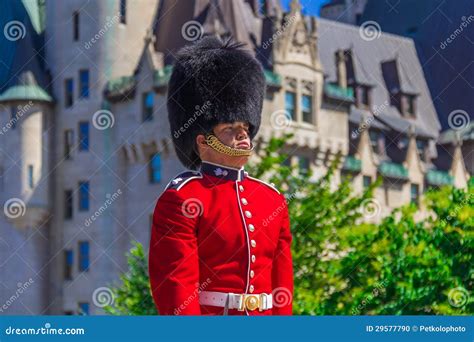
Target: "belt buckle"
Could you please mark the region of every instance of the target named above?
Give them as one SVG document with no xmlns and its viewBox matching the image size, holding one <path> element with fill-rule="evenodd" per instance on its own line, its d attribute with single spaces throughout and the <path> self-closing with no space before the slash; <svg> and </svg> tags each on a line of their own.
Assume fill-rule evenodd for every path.
<svg viewBox="0 0 474 342">
<path fill-rule="evenodd" d="M 245 294 L 240 294 L 241 298 L 240 303 L 238 310 L 239 311 L 243 311 L 246 309 L 253 311 L 257 309 L 258 308 L 259 308 L 261 312 L 263 308 L 262 309 L 263 302 L 261 299 L 261 295 Z"/>
</svg>

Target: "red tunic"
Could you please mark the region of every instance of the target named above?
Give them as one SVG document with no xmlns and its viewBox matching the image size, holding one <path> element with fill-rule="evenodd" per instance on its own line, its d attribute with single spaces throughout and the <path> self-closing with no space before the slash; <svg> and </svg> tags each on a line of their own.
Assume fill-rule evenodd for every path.
<svg viewBox="0 0 474 342">
<path fill-rule="evenodd" d="M 238 170 L 210 163 L 203 163 L 200 172 L 187 171 L 171 181 L 157 202 L 154 213 L 149 256 L 149 269 L 152 294 L 159 313 L 163 315 L 216 315 L 224 313 L 222 307 L 199 305 L 199 291 L 211 291 L 253 294 L 273 293 L 273 308 L 268 310 L 240 311 L 233 309 L 229 310 L 229 315 L 292 315 L 293 273 L 290 246 L 292 240 L 286 200 L 273 186 L 251 177 L 242 169 Z"/>
</svg>

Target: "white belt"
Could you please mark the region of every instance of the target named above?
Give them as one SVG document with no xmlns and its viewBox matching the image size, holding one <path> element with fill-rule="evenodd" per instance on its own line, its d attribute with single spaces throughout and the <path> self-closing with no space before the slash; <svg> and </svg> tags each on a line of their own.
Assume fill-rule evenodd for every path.
<svg viewBox="0 0 474 342">
<path fill-rule="evenodd" d="M 272 294 L 260 293 L 262 294 L 242 294 L 228 293 L 209 291 L 203 291 L 199 293 L 199 301 L 201 305 L 224 307 L 225 309 L 224 313 L 226 314 L 228 309 L 236 309 L 243 312 L 246 309 L 252 311 L 258 309 L 260 311 L 267 310 L 272 308 Z"/>
</svg>

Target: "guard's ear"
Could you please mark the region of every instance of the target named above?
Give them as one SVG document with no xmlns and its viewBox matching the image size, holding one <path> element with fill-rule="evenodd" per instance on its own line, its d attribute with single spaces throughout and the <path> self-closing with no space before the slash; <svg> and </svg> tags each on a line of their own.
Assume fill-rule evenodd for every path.
<svg viewBox="0 0 474 342">
<path fill-rule="evenodd" d="M 208 147 L 208 146 L 206 142 L 206 138 L 205 135 L 201 134 L 199 134 L 196 136 L 195 143 L 195 150 L 198 155 L 201 156 L 204 150 L 205 151 Z"/>
<path fill-rule="evenodd" d="M 207 147 L 205 135 L 201 134 L 198 134 L 196 137 L 196 142 L 195 140 L 196 146 L 201 146 L 206 145 Z"/>
</svg>

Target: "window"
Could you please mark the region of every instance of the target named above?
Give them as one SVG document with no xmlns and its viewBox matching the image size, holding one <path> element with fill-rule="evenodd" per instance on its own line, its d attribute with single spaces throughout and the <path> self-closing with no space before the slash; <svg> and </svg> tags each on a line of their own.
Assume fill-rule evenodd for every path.
<svg viewBox="0 0 474 342">
<path fill-rule="evenodd" d="M 312 123 L 313 122 L 312 113 L 312 97 L 308 95 L 303 95 L 302 98 L 302 107 L 303 121 L 308 123 Z"/>
<path fill-rule="evenodd" d="M 89 182 L 85 181 L 81 181 L 83 182 L 79 182 L 79 211 L 88 211 L 89 209 Z"/>
<path fill-rule="evenodd" d="M 360 86 L 362 87 L 359 87 L 359 95 L 360 95 L 359 99 L 359 103 L 360 107 L 367 108 L 370 106 L 370 102 L 369 87 L 364 86 Z"/>
<path fill-rule="evenodd" d="M 267 7 L 266 0 L 259 0 L 258 3 L 259 8 L 258 13 L 263 16 L 265 16 L 267 13 L 266 8 L 267 10 Z"/>
<path fill-rule="evenodd" d="M 89 251 L 90 247 L 88 241 L 80 241 L 79 244 L 79 271 L 83 272 L 87 272 L 89 269 Z"/>
<path fill-rule="evenodd" d="M 410 202 L 416 205 L 420 204 L 419 203 L 419 185 L 417 184 L 411 184 L 410 195 Z"/>
<path fill-rule="evenodd" d="M 288 90 L 285 94 L 285 109 L 289 114 L 292 120 L 296 121 L 296 95 L 294 92 L 290 92 Z"/>
<path fill-rule="evenodd" d="M 377 131 L 369 130 L 369 134 L 370 142 L 374 152 L 378 154 L 383 154 L 384 144 L 384 135 L 381 133 Z"/>
<path fill-rule="evenodd" d="M 79 13 L 78 11 L 74 11 L 73 14 L 73 39 L 74 41 L 78 41 L 79 39 Z"/>
<path fill-rule="evenodd" d="M 302 174 L 307 174 L 309 171 L 310 165 L 310 161 L 308 157 L 304 156 L 299 156 L 298 159 L 299 172 Z"/>
<path fill-rule="evenodd" d="M 363 185 L 364 189 L 368 188 L 371 184 L 371 177 L 369 176 L 363 176 Z"/>
<path fill-rule="evenodd" d="M 120 16 L 120 23 L 125 24 L 126 24 L 126 16 L 127 4 L 126 0 L 120 0 L 120 10 L 119 8 Z"/>
<path fill-rule="evenodd" d="M 71 219 L 73 216 L 73 191 L 71 190 L 65 190 L 64 193 L 64 218 L 67 219 Z"/>
<path fill-rule="evenodd" d="M 408 143 L 409 143 L 408 137 L 404 136 L 403 136 L 398 139 L 397 147 L 401 149 L 404 149 L 408 147 Z"/>
<path fill-rule="evenodd" d="M 421 159 L 424 160 L 424 152 L 425 150 L 426 142 L 422 140 L 416 140 L 416 144 L 418 153 Z"/>
<path fill-rule="evenodd" d="M 89 315 L 90 310 L 90 306 L 89 303 L 85 302 L 80 302 L 79 304 L 78 302 L 79 310 L 78 314 L 81 315 Z"/>
<path fill-rule="evenodd" d="M 151 121 L 153 118 L 153 116 L 154 94 L 152 92 L 148 92 L 148 93 L 143 94 L 142 103 L 142 119 L 145 123 L 145 121 Z"/>
<path fill-rule="evenodd" d="M 71 159 L 71 153 L 73 148 L 74 140 L 74 131 L 71 129 L 67 129 L 64 133 L 64 158 L 67 159 Z"/>
<path fill-rule="evenodd" d="M 406 98 L 406 110 L 407 114 L 414 116 L 415 116 L 416 111 L 416 107 L 415 103 L 416 99 L 415 96 L 409 95 L 407 95 Z"/>
<path fill-rule="evenodd" d="M 82 151 L 87 151 L 89 148 L 89 123 L 87 122 L 80 122 L 79 125 L 79 150 Z"/>
<path fill-rule="evenodd" d="M 89 70 L 80 70 L 79 73 L 79 89 L 80 93 L 79 94 L 79 98 L 88 98 L 89 96 Z"/>
<path fill-rule="evenodd" d="M 71 250 L 65 250 L 64 253 L 64 259 L 65 257 L 64 264 L 64 276 L 65 280 L 70 280 L 72 279 L 73 261 L 73 251 Z"/>
<path fill-rule="evenodd" d="M 73 97 L 74 91 L 74 84 L 73 79 L 70 78 L 65 80 L 65 97 L 64 99 L 65 107 L 68 108 L 72 106 L 74 102 L 74 95 Z"/>
<path fill-rule="evenodd" d="M 150 159 L 149 168 L 150 182 L 153 183 L 159 183 L 161 180 L 161 158 L 160 154 L 157 153 L 152 155 Z"/>
<path fill-rule="evenodd" d="M 33 169 L 33 165 L 29 164 L 27 169 L 28 183 L 29 188 L 32 189 L 34 186 Z"/>
</svg>

